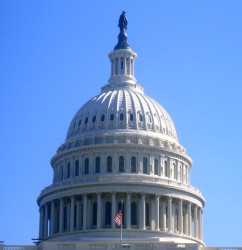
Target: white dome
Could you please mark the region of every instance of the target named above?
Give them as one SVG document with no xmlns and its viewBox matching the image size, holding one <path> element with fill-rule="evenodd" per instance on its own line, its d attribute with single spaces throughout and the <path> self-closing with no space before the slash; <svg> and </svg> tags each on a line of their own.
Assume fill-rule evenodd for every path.
<svg viewBox="0 0 242 250">
<path fill-rule="evenodd" d="M 153 99 L 143 94 L 143 92 L 132 86 L 122 86 L 114 88 L 107 87 L 98 95 L 94 97 L 83 106 L 77 113 L 73 119 L 68 130 L 67 139 L 80 136 L 86 133 L 95 132 L 102 130 L 119 129 L 124 129 L 145 130 L 155 132 L 177 141 L 178 141 L 177 133 L 173 122 L 170 116 L 160 104 Z"/>
</svg>

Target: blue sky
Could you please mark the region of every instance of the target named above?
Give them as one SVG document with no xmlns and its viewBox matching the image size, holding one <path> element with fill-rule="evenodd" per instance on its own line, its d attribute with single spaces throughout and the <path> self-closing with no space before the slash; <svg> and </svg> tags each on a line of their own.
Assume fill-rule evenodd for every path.
<svg viewBox="0 0 242 250">
<path fill-rule="evenodd" d="M 136 77 L 144 85 L 146 93 L 160 102 L 168 111 L 175 121 L 181 143 L 186 147 L 193 159 L 192 184 L 201 189 L 207 201 L 205 211 L 205 242 L 210 246 L 242 245 L 242 190 L 241 186 L 242 172 L 241 160 L 242 136 L 241 98 L 242 90 L 242 65 L 241 61 L 242 55 L 242 1 L 174 1 L 105 1 L 51 0 L 33 1 L 1 0 L 0 5 L 0 117 L 0 166 L 1 170 L 0 193 L 0 240 L 17 244 L 30 243 L 32 238 L 38 236 L 38 211 L 36 199 L 41 189 L 52 182 L 52 172 L 49 162 L 56 149 L 64 140 L 69 123 L 75 112 L 90 98 L 99 93 L 100 89 L 108 81 L 110 67 L 107 55 L 115 45 L 118 33 L 117 20 L 122 10 L 126 10 L 129 22 L 128 31 L 130 44 L 139 56 L 136 65 Z"/>
</svg>

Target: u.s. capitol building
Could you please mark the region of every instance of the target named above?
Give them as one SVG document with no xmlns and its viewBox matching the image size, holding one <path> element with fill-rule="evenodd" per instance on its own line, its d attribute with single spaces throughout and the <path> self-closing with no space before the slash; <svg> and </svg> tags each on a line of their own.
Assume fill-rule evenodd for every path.
<svg viewBox="0 0 242 250">
<path fill-rule="evenodd" d="M 114 249 L 122 247 L 133 249 L 163 249 L 180 247 L 193 248 L 204 246 L 203 235 L 203 210 L 205 203 L 204 198 L 199 190 L 191 185 L 190 175 L 192 166 L 192 159 L 180 143 L 174 123 L 167 111 L 156 101 L 145 94 L 143 86 L 135 79 L 135 62 L 137 55 L 131 48 L 127 41 L 127 20 L 124 13 L 120 16 L 119 23 L 120 31 L 117 44 L 109 56 L 111 64 L 111 74 L 108 83 L 101 88 L 101 93 L 90 99 L 75 115 L 70 124 L 65 141 L 59 148 L 51 160 L 53 175 L 53 181 L 51 185 L 42 190 L 37 200 L 40 214 L 39 231 L 39 248 L 52 250 L 59 249 Z M 116 225 L 114 218 L 119 211 L 123 212 L 123 220 L 122 241 L 120 245 L 120 228 Z"/>
</svg>

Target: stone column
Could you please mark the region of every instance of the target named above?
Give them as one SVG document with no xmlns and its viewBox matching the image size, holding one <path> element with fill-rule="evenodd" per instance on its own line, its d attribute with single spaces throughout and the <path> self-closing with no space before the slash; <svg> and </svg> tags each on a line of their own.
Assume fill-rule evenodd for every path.
<svg viewBox="0 0 242 250">
<path fill-rule="evenodd" d="M 154 159 L 156 159 L 152 156 L 149 156 L 148 159 L 148 165 L 149 169 L 148 172 L 150 175 L 154 175 Z"/>
<path fill-rule="evenodd" d="M 43 208 L 44 207 L 40 206 L 39 211 L 39 239 L 43 239 L 44 237 L 43 233 L 44 223 L 44 213 Z"/>
<path fill-rule="evenodd" d="M 183 234 L 183 202 L 180 198 L 179 203 L 179 230 L 180 234 Z"/>
<path fill-rule="evenodd" d="M 162 230 L 163 232 L 166 231 L 166 202 L 164 201 L 162 201 Z"/>
<path fill-rule="evenodd" d="M 171 232 L 172 230 L 172 198 L 170 197 L 168 197 L 168 231 Z"/>
<path fill-rule="evenodd" d="M 189 235 L 188 222 L 189 224 L 188 213 L 188 204 L 187 204 L 185 212 L 185 223 L 184 234 Z"/>
<path fill-rule="evenodd" d="M 200 239 L 203 240 L 203 212 L 201 207 L 200 210 Z"/>
<path fill-rule="evenodd" d="M 74 230 L 74 219 L 75 215 L 74 217 L 75 207 L 75 198 L 73 195 L 71 198 L 70 214 L 70 232 L 73 232 Z"/>
<path fill-rule="evenodd" d="M 131 197 L 130 193 L 127 193 L 126 200 L 126 228 L 129 229 L 130 229 L 131 223 Z"/>
<path fill-rule="evenodd" d="M 160 201 L 160 197 L 161 196 L 157 195 L 155 197 L 155 220 L 156 230 L 158 231 L 160 230 L 159 223 L 160 220 L 159 215 L 159 208 L 160 204 L 159 206 Z"/>
<path fill-rule="evenodd" d="M 80 228 L 80 201 L 78 200 L 76 200 L 76 230 L 79 230 Z"/>
<path fill-rule="evenodd" d="M 141 197 L 140 212 L 140 228 L 141 230 L 145 230 L 146 229 L 145 216 L 145 194 L 142 194 Z"/>
<path fill-rule="evenodd" d="M 197 238 L 201 239 L 201 219 L 200 214 L 201 216 L 200 211 L 200 209 L 202 208 L 198 207 L 197 215 L 198 217 L 197 222 L 198 220 L 198 227 Z"/>
<path fill-rule="evenodd" d="M 44 206 L 45 211 L 44 222 L 44 238 L 47 239 L 49 235 L 48 228 L 48 204 L 47 202 Z"/>
<path fill-rule="evenodd" d="M 131 173 L 131 156 L 129 154 L 125 154 L 125 172 L 127 173 Z M 128 122 L 129 117 L 127 120 Z"/>
<path fill-rule="evenodd" d="M 102 213 L 101 200 L 101 193 L 98 193 L 97 196 L 97 229 L 100 229 L 101 227 L 101 217 Z"/>
<path fill-rule="evenodd" d="M 50 235 L 52 236 L 55 232 L 55 222 L 56 224 L 55 217 L 55 203 L 53 200 L 51 203 L 51 209 L 50 224 Z"/>
<path fill-rule="evenodd" d="M 142 172 L 143 165 L 143 161 L 141 153 L 138 153 L 137 162 L 138 174 L 141 174 Z"/>
<path fill-rule="evenodd" d="M 59 202 L 59 233 L 62 233 L 63 231 L 63 223 L 64 219 L 63 216 L 64 202 L 63 198 L 61 198 Z"/>
<path fill-rule="evenodd" d="M 198 206 L 194 205 L 194 237 L 198 237 L 198 222 L 197 211 L 198 213 L 197 207 Z"/>
<path fill-rule="evenodd" d="M 115 224 L 114 220 L 116 213 L 116 193 L 112 193 L 112 228 L 115 228 Z"/>
<path fill-rule="evenodd" d="M 192 236 L 192 219 L 191 204 L 192 206 L 191 202 L 188 202 L 188 235 Z"/>
<path fill-rule="evenodd" d="M 87 220 L 88 222 L 87 218 L 88 214 L 87 213 L 87 196 L 85 193 L 83 196 L 83 230 L 86 230 L 87 228 Z"/>
</svg>

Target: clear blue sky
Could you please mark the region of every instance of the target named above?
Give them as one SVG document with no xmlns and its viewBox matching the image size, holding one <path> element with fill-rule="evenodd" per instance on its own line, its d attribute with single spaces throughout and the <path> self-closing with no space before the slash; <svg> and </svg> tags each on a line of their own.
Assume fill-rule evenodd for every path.
<svg viewBox="0 0 242 250">
<path fill-rule="evenodd" d="M 209 245 L 242 245 L 242 167 L 241 163 L 242 135 L 242 119 L 241 114 L 242 104 L 242 14 L 242 1 L 178 1 L 107 1 L 51 0 L 34 1 L 0 0 L 0 7 L 0 120 L 0 154 L 1 179 L 0 184 L 0 239 L 8 243 L 29 243 L 38 233 L 38 211 L 36 199 L 41 189 L 52 182 L 52 173 L 49 161 L 57 148 L 64 140 L 69 123 L 75 112 L 91 97 L 99 93 L 100 88 L 108 81 L 110 67 L 107 55 L 115 45 L 118 33 L 117 20 L 122 10 L 126 10 L 129 22 L 128 32 L 130 44 L 139 56 L 136 65 L 136 76 L 145 87 L 145 92 L 160 102 L 168 111 L 175 121 L 181 142 L 187 149 L 193 159 L 192 184 L 201 189 L 207 201 L 205 211 L 205 242 Z"/>
</svg>

